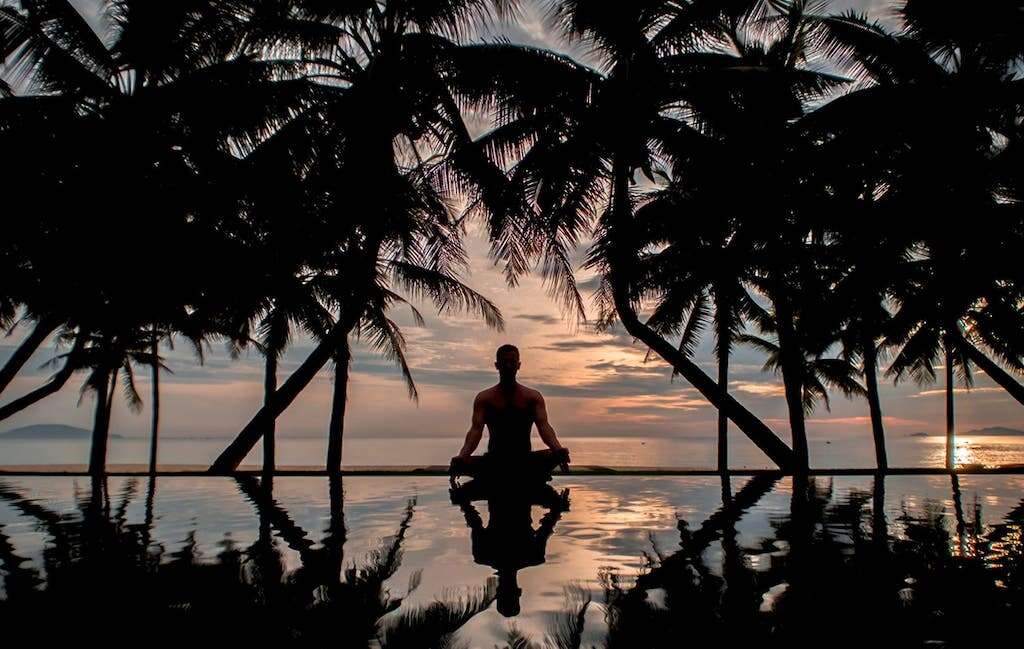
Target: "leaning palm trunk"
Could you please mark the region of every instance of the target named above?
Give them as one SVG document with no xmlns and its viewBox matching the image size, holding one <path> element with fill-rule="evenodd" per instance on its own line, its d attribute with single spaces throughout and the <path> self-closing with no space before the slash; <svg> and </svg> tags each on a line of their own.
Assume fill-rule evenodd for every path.
<svg viewBox="0 0 1024 649">
<path fill-rule="evenodd" d="M 609 265 L 614 303 L 620 320 L 627 332 L 659 355 L 692 385 L 714 406 L 724 413 L 782 470 L 797 468 L 793 451 L 765 424 L 726 392 L 696 364 L 683 353 L 640 320 L 629 295 L 625 270 L 631 262 L 628 248 L 624 250 L 620 239 L 609 253 Z M 629 203 L 629 169 L 617 160 L 614 166 L 614 183 L 612 195 L 612 226 L 617 233 L 629 232 L 631 211 Z"/>
<path fill-rule="evenodd" d="M 946 424 L 946 452 L 945 465 L 948 470 L 953 470 L 955 466 L 955 430 L 954 407 L 954 379 L 952 345 L 951 338 L 947 333 L 944 337 L 945 361 L 945 384 Z"/>
<path fill-rule="evenodd" d="M 341 469 L 343 439 L 347 397 L 347 386 L 349 378 L 350 351 L 346 335 L 336 355 L 335 362 L 335 378 L 332 399 L 332 407 L 328 433 L 328 442 L 326 470 L 331 473 L 338 473 Z"/>
<path fill-rule="evenodd" d="M 334 355 L 338 348 L 362 318 L 365 307 L 365 300 L 359 290 L 355 290 L 345 304 L 360 306 L 343 310 L 345 315 L 340 318 L 292 375 L 269 397 L 267 401 L 209 468 L 210 473 L 227 473 L 235 470 L 239 464 L 276 420 L 309 384 Z M 383 241 L 378 233 L 367 247 L 363 268 L 364 276 L 358 286 L 372 286 L 376 277 L 376 264 Z"/>
<path fill-rule="evenodd" d="M 61 369 L 47 383 L 0 408 L 0 422 L 12 416 L 62 389 L 77 368 L 78 357 L 84 348 L 87 336 L 82 331 L 77 338 L 73 347 Z"/>
<path fill-rule="evenodd" d="M 266 354 L 264 389 L 264 407 L 271 403 L 277 388 L 278 349 L 267 349 Z M 276 464 L 276 420 L 271 420 L 267 425 L 263 437 L 263 472 L 267 475 L 273 474 Z"/>
<path fill-rule="evenodd" d="M 213 473 L 224 473 L 233 471 L 263 436 L 267 430 L 271 430 L 278 416 L 284 412 L 327 363 L 330 359 L 339 339 L 349 333 L 354 326 L 354 322 L 345 321 L 337 323 L 296 370 L 273 394 L 211 466 L 209 471 Z"/>
<path fill-rule="evenodd" d="M 33 329 L 0 370 L 0 394 L 4 391 L 33 354 L 42 344 L 62 323 L 59 319 L 52 317 L 44 317 L 37 322 Z"/>
<path fill-rule="evenodd" d="M 95 476 L 104 474 L 109 438 L 109 430 L 113 400 L 118 372 L 118 368 L 116 367 L 108 372 L 105 372 L 96 386 L 96 406 L 90 456 L 89 473 Z"/>
<path fill-rule="evenodd" d="M 969 359 L 977 365 L 995 382 L 1017 401 L 1024 406 L 1024 387 L 1014 377 L 1004 370 L 1000 366 L 967 340 L 961 337 L 957 342 L 961 349 L 965 352 Z"/>
<path fill-rule="evenodd" d="M 159 366 L 158 353 L 159 339 L 155 331 L 151 340 L 151 352 L 153 357 L 152 372 L 152 411 L 151 442 L 149 462 L 149 471 L 150 475 L 155 475 L 157 466 L 159 423 L 160 410 L 159 391 Z"/>
<path fill-rule="evenodd" d="M 877 352 L 874 340 L 869 336 L 865 336 L 863 343 L 863 368 L 875 449 L 877 468 L 883 471 L 887 469 L 887 456 L 883 422 L 881 410 L 877 380 Z"/>
</svg>

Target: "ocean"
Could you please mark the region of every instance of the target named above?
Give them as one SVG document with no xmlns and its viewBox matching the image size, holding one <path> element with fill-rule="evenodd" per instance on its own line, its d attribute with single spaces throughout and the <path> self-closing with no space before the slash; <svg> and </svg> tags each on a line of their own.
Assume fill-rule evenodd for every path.
<svg viewBox="0 0 1024 649">
<path fill-rule="evenodd" d="M 712 438 L 616 437 L 582 437 L 562 436 L 561 440 L 571 451 L 574 464 L 628 467 L 666 467 L 692 469 L 713 469 L 716 463 L 716 441 Z M 462 439 L 454 437 L 396 437 L 384 435 L 374 438 L 351 438 L 344 441 L 343 464 L 349 466 L 444 465 L 461 449 Z M 88 462 L 89 440 L 54 440 L 0 439 L 0 466 L 82 464 Z M 978 464 L 989 467 L 1024 463 L 1024 438 L 1004 436 L 966 436 L 958 438 L 957 456 L 959 464 Z M 837 469 L 874 467 L 874 454 L 871 439 L 860 439 L 810 440 L 812 467 Z M 937 436 L 924 437 L 893 437 L 887 444 L 890 467 L 942 467 L 944 455 L 944 439 Z M 222 438 L 179 438 L 168 436 L 160 441 L 159 463 L 165 465 L 208 465 L 230 441 Z M 277 465 L 314 467 L 323 464 L 326 453 L 325 439 L 288 437 L 279 435 L 277 447 Z M 149 441 L 143 438 L 128 437 L 110 440 L 108 464 L 144 464 L 148 462 Z M 770 462 L 740 433 L 730 433 L 730 469 L 772 468 Z M 262 448 L 258 444 L 243 464 L 256 465 L 261 462 Z M 540 442 L 534 438 L 533 448 L 541 448 Z"/>
</svg>

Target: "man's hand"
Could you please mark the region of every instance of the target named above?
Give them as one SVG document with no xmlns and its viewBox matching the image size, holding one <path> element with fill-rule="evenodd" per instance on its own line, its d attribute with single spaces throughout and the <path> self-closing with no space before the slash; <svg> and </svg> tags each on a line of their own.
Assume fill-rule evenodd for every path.
<svg viewBox="0 0 1024 649">
<path fill-rule="evenodd" d="M 452 457 L 450 461 L 449 469 L 449 473 L 454 475 L 455 472 L 465 465 L 466 457 L 461 454 Z"/>
<path fill-rule="evenodd" d="M 464 458 L 460 454 L 451 458 L 448 470 L 450 486 L 453 490 L 457 487 L 457 483 L 456 479 L 459 474 L 460 476 L 460 470 L 464 465 Z"/>
<path fill-rule="evenodd" d="M 569 453 L 569 449 L 565 447 L 560 446 L 554 450 L 556 455 L 561 457 L 563 461 L 558 465 L 563 471 L 567 472 L 569 469 L 569 465 L 571 461 Z"/>
</svg>

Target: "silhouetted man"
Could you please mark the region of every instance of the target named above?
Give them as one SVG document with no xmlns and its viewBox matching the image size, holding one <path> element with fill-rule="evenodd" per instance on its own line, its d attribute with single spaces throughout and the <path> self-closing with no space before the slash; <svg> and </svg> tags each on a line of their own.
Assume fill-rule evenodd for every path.
<svg viewBox="0 0 1024 649">
<path fill-rule="evenodd" d="M 499 373 L 498 384 L 478 394 L 474 400 L 472 423 L 461 451 L 451 462 L 450 471 L 452 475 L 485 476 L 492 472 L 509 473 L 525 477 L 550 476 L 551 470 L 560 465 L 566 470 L 570 461 L 568 449 L 560 444 L 548 420 L 544 399 L 539 392 L 521 385 L 515 379 L 520 366 L 520 352 L 514 345 L 503 345 L 497 349 L 495 366 Z M 531 451 L 530 434 L 535 423 L 540 437 L 549 448 L 541 451 Z M 482 456 L 471 456 L 480 442 L 485 424 L 489 434 L 487 452 Z"/>
</svg>

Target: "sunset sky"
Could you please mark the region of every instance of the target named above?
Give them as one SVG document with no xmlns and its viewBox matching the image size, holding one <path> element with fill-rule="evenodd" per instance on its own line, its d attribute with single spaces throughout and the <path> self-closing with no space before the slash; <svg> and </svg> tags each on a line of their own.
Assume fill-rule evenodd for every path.
<svg viewBox="0 0 1024 649">
<path fill-rule="evenodd" d="M 408 355 L 421 392 L 418 406 L 409 400 L 399 372 L 389 363 L 357 344 L 353 369 L 346 435 L 364 437 L 387 435 L 461 436 L 466 432 L 473 394 L 494 383 L 493 356 L 495 347 L 509 341 L 522 350 L 522 382 L 543 392 L 553 424 L 560 435 L 708 436 L 714 433 L 716 411 L 682 380 L 670 381 L 670 371 L 660 359 L 644 363 L 644 349 L 619 330 L 601 334 L 563 319 L 556 305 L 546 297 L 538 277 L 528 277 L 512 291 L 487 256 L 487 245 L 472 228 L 468 240 L 472 271 L 465 281 L 500 305 L 506 321 L 505 332 L 488 331 L 481 321 L 466 317 L 437 317 L 424 305 L 427 327 L 413 327 L 407 313 L 396 313 L 409 343 Z M 173 374 L 162 377 L 163 430 L 167 436 L 229 436 L 238 431 L 262 401 L 262 359 L 254 351 L 236 362 L 227 357 L 222 343 L 214 342 L 204 365 L 200 366 L 185 343 L 164 351 Z M 944 426 L 942 387 L 884 382 L 882 404 L 891 436 L 905 436 L 918 431 L 939 434 Z M 776 376 L 761 372 L 762 356 L 742 347 L 733 356 L 730 388 L 739 400 L 783 435 L 789 433 L 781 385 Z M 958 388 L 957 423 L 961 431 L 987 426 L 1024 427 L 1024 409 L 980 374 L 970 393 Z M 90 428 L 92 415 L 91 396 L 79 402 L 80 377 L 57 395 L 1 424 L 0 431 L 34 423 L 65 423 Z M 281 436 L 319 436 L 325 433 L 330 407 L 330 373 L 325 371 L 302 395 L 280 421 Z M 870 444 L 867 404 L 834 396 L 831 413 L 821 408 L 808 420 L 809 434 L 816 438 L 859 437 Z M 500 30 L 514 41 L 566 50 L 546 27 L 538 10 L 527 6 L 520 24 Z M 5 402 L 40 384 L 53 369 L 40 367 L 55 354 L 50 346 L 36 355 L 4 396 Z M 145 436 L 149 426 L 148 410 L 133 415 L 121 400 L 116 403 L 112 433 Z M 280 367 L 282 380 L 310 350 L 309 341 L 298 339 Z M 696 358 L 710 375 L 715 373 L 710 340 L 703 341 Z M 0 340 L 0 363 L 26 332 L 19 327 L 10 337 Z M 139 368 L 138 385 L 148 404 L 148 369 Z M 870 8 L 871 3 L 864 1 L 835 5 Z M 89 0 L 79 0 L 84 13 L 89 14 Z M 587 275 L 578 275 L 584 288 L 589 287 Z"/>
</svg>

